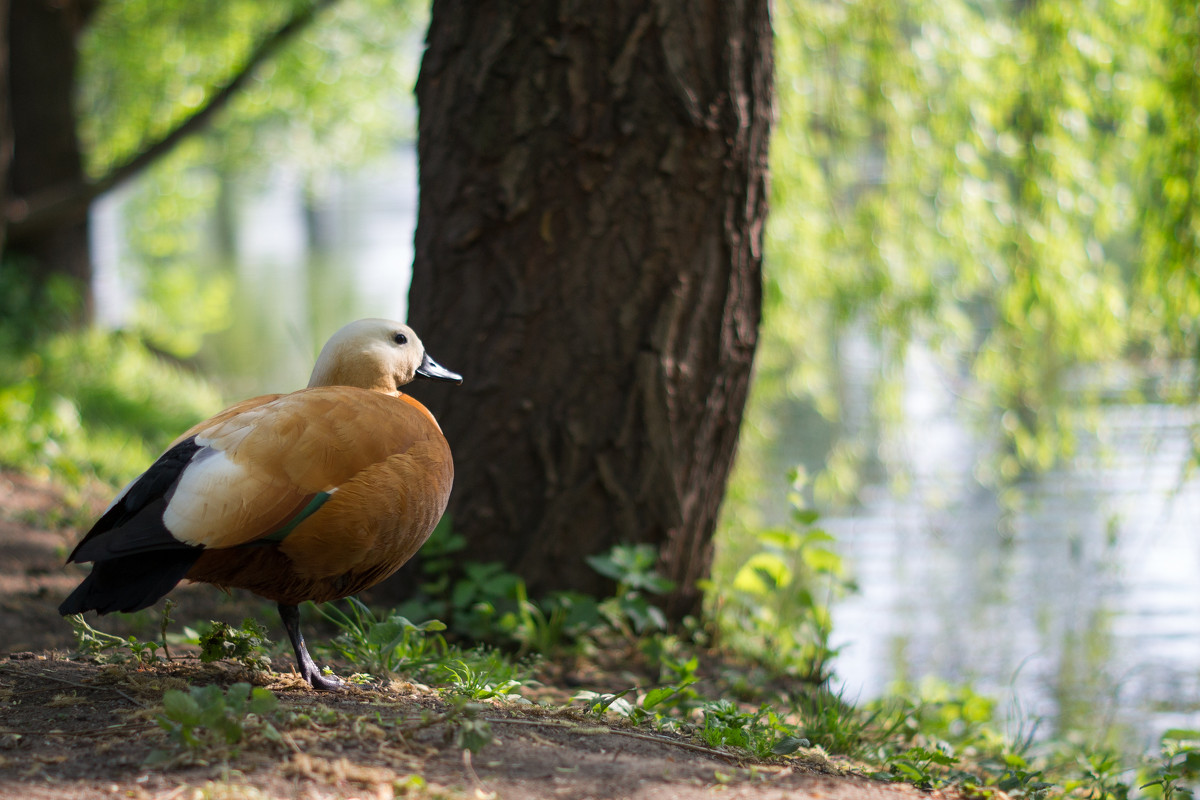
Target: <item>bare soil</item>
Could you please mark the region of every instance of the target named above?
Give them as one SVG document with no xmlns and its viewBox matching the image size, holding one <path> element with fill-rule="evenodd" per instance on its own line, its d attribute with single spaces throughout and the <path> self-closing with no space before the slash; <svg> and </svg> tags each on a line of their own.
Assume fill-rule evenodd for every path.
<svg viewBox="0 0 1200 800">
<path fill-rule="evenodd" d="M 332 694 L 311 691 L 294 673 L 252 673 L 233 664 L 202 664 L 187 658 L 142 667 L 71 660 L 67 654 L 73 643 L 70 626 L 57 614 L 56 606 L 83 576 L 83 568 L 62 566 L 65 554 L 81 532 L 58 526 L 60 497 L 49 485 L 20 475 L 0 473 L 0 654 L 0 723 L 0 797 L 63 798 L 389 798 L 395 796 L 501 798 L 650 798 L 672 800 L 719 797 L 752 800 L 803 798 L 899 800 L 931 795 L 914 787 L 871 780 L 814 751 L 767 763 L 716 750 L 684 737 L 636 729 L 573 710 L 503 701 L 485 702 L 465 712 L 452 710 L 437 691 L 404 681 Z M 264 684 L 280 699 L 276 736 L 248 722 L 245 739 L 235 747 L 213 746 L 193 752 L 176 747 L 156 721 L 164 690 L 240 681 Z M 269 606 L 248 596 L 223 594 L 208 587 L 182 587 L 175 592 L 177 620 L 220 618 L 236 623 L 249 614 L 257 617 L 281 634 Z M 104 619 L 104 630 L 154 639 L 157 619 L 146 613 Z M 455 744 L 455 734 L 463 724 L 488 724 L 494 740 L 473 756 Z M 152 767 L 146 761 L 156 752 L 167 761 Z M 97 513 L 105 502 L 98 491 L 92 502 Z"/>
</svg>

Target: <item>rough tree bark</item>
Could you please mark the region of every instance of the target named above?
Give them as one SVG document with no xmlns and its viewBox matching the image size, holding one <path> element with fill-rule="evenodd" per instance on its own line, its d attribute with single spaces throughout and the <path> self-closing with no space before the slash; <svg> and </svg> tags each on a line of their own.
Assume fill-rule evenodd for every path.
<svg viewBox="0 0 1200 800">
<path fill-rule="evenodd" d="M 762 237 L 767 201 L 767 147 L 772 115 L 772 39 L 767 0 L 616 0 L 600 3 L 548 0 L 481 4 L 463 0 L 436 0 L 418 85 L 421 191 L 410 307 L 412 322 L 436 358 L 466 375 L 463 387 L 420 391 L 442 423 L 456 455 L 456 484 L 450 510 L 456 530 L 469 539 L 468 558 L 501 561 L 525 577 L 534 594 L 555 588 L 601 592 L 610 587 L 582 560 L 619 542 L 648 542 L 660 551 L 660 568 L 679 585 L 666 610 L 676 619 L 699 608 L 696 580 L 709 574 L 712 536 L 744 409 L 760 317 Z"/>
<path fill-rule="evenodd" d="M 0 0 L 0 209 L 3 209 L 7 198 L 8 175 L 13 149 L 13 140 L 10 111 L 9 91 L 9 0 Z M 0 254 L 3 254 L 7 233 L 7 227 L 4 215 L 0 213 Z"/>
</svg>

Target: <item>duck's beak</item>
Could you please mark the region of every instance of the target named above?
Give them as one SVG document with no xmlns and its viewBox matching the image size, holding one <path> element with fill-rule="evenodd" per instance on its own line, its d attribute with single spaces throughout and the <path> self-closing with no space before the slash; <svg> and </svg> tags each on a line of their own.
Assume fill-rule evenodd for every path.
<svg viewBox="0 0 1200 800">
<path fill-rule="evenodd" d="M 461 384 L 463 379 L 461 375 L 451 371 L 443 367 L 436 362 L 426 352 L 420 365 L 416 371 L 416 375 L 435 380 L 444 381 L 449 381 Z"/>
</svg>

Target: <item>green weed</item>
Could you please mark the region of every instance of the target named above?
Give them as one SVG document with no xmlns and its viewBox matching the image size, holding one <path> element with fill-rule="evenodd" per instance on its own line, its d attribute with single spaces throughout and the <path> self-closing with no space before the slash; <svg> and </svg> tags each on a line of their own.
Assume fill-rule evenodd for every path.
<svg viewBox="0 0 1200 800">
<path fill-rule="evenodd" d="M 457 748 L 475 753 L 479 752 L 494 739 L 490 724 L 486 719 L 479 716 L 480 712 L 487 710 L 487 706 L 472 702 L 465 695 L 448 699 L 449 707 L 444 716 L 447 726 L 447 737 Z"/>
<path fill-rule="evenodd" d="M 1190 799 L 1194 793 L 1192 787 L 1200 776 L 1200 731 L 1188 729 L 1169 729 L 1160 738 L 1161 758 L 1154 768 L 1142 776 L 1145 782 L 1138 787 L 1143 790 L 1149 789 L 1163 800 Z"/>
<path fill-rule="evenodd" d="M 163 712 L 155 717 L 159 727 L 164 730 L 179 752 L 173 754 L 158 750 L 151 753 L 146 763 L 162 764 L 177 760 L 181 755 L 188 760 L 198 761 L 213 755 L 228 757 L 252 729 L 272 741 L 280 741 L 280 735 L 269 719 L 278 706 L 277 698 L 268 690 L 243 683 L 235 683 L 226 691 L 215 685 L 192 687 L 187 691 L 169 690 L 163 694 Z"/>
<path fill-rule="evenodd" d="M 265 628 L 255 621 L 247 617 L 238 628 L 223 622 L 212 621 L 197 636 L 197 642 L 200 647 L 200 660 L 205 663 L 222 660 L 232 660 L 254 670 L 269 671 L 271 659 L 265 652 L 265 647 L 269 642 Z"/>
<path fill-rule="evenodd" d="M 834 600 L 857 589 L 835 549 L 833 536 L 817 526 L 820 514 L 805 507 L 802 495 L 805 474 L 798 470 L 793 473 L 792 508 L 789 525 L 754 532 L 754 550 L 741 562 L 719 594 L 709 583 L 710 611 L 725 645 L 787 674 L 818 686 L 829 680 L 837 650 L 831 646 L 832 628 L 831 605 Z"/>
<path fill-rule="evenodd" d="M 139 664 L 149 664 L 161 660 L 160 649 L 166 654 L 165 642 L 140 640 L 135 636 L 122 637 L 99 630 L 90 625 L 80 613 L 66 618 L 72 629 L 75 640 L 75 651 L 79 656 L 92 659 L 101 663 L 117 662 L 122 663 L 133 661 Z"/>
<path fill-rule="evenodd" d="M 981 760 L 980 766 L 989 777 L 986 781 L 987 785 L 992 785 L 1011 797 L 1039 800 L 1056 787 L 1054 783 L 1045 779 L 1044 770 L 1034 768 L 1024 756 L 1016 753 L 1002 753 L 998 758 Z"/>
<path fill-rule="evenodd" d="M 811 742 L 832 754 L 860 755 L 869 739 L 886 740 L 887 734 L 872 733 L 871 726 L 878 720 L 878 713 L 857 708 L 846 700 L 841 692 L 835 693 L 824 687 L 801 693 L 791 699 L 791 712 L 800 722 L 800 728 Z"/>
<path fill-rule="evenodd" d="M 876 773 L 876 776 L 911 783 L 925 790 L 930 790 L 944 786 L 949 782 L 945 769 L 958 764 L 960 758 L 948 752 L 949 748 L 931 748 L 915 746 L 889 757 L 886 762 L 887 772 Z"/>
<path fill-rule="evenodd" d="M 662 611 L 650 601 L 646 594 L 661 595 L 670 592 L 675 584 L 659 574 L 655 569 L 658 554 L 652 546 L 644 544 L 614 546 L 608 553 L 587 557 L 586 561 L 595 571 L 617 582 L 613 596 L 599 602 L 599 610 L 610 625 L 631 640 L 643 634 L 668 630 L 667 621 Z"/>
<path fill-rule="evenodd" d="M 437 666 L 434 675 L 446 680 L 452 690 L 472 700 L 481 700 L 512 695 L 522 684 L 508 675 L 508 670 L 497 669 L 494 663 L 491 670 L 485 665 L 473 665 L 461 659 L 455 659 Z"/>
<path fill-rule="evenodd" d="M 718 747 L 725 746 L 739 748 L 749 752 L 757 758 L 766 758 L 793 753 L 800 748 L 810 746 L 810 741 L 798 735 L 794 726 L 785 723 L 776 712 L 764 705 L 752 712 L 743 710 L 728 700 L 719 700 L 702 706 L 703 722 L 699 732 L 700 738 L 711 746 Z"/>
<path fill-rule="evenodd" d="M 418 625 L 395 613 L 379 618 L 355 596 L 345 600 L 348 611 L 342 611 L 336 604 L 328 603 L 316 606 L 319 613 L 339 628 L 340 633 L 326 645 L 330 650 L 362 671 L 379 676 L 397 673 L 403 668 L 412 669 L 435 664 L 444 658 L 448 650 L 446 642 L 438 633 L 446 628 L 439 620 L 430 620 Z"/>
</svg>

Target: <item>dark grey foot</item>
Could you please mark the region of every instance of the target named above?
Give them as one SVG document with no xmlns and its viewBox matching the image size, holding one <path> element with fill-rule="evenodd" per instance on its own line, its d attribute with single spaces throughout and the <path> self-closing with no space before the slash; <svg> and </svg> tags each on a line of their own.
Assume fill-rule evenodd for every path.
<svg viewBox="0 0 1200 800">
<path fill-rule="evenodd" d="M 308 652 L 299 625 L 299 614 L 297 606 L 279 603 L 278 610 L 283 624 L 291 642 L 296 658 L 299 674 L 315 689 L 333 691 L 342 689 L 346 683 L 335 675 L 325 675 L 317 666 Z"/>
</svg>

